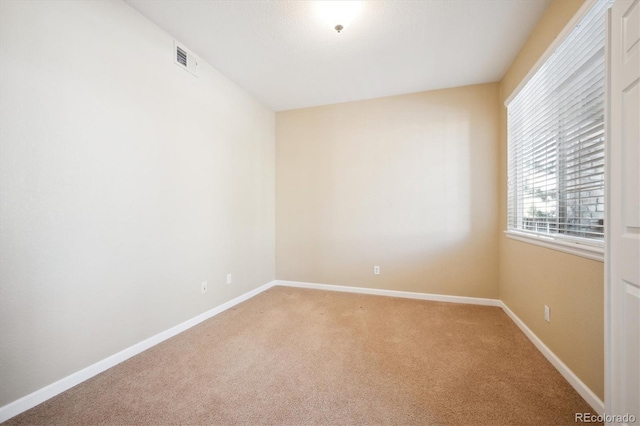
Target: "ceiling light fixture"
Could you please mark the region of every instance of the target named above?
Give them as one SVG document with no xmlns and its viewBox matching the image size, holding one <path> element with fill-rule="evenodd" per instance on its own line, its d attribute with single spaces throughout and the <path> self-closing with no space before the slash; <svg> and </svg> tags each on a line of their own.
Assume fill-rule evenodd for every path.
<svg viewBox="0 0 640 426">
<path fill-rule="evenodd" d="M 345 29 L 351 22 L 361 9 L 361 1 L 335 0 L 327 0 L 323 1 L 317 1 L 316 6 L 318 13 L 323 20 L 324 21 L 339 33 Z"/>
</svg>

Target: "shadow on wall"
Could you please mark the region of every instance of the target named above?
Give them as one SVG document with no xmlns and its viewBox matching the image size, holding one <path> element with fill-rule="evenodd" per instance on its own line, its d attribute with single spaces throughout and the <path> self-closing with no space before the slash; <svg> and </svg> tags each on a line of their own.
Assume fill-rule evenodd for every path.
<svg viewBox="0 0 640 426">
<path fill-rule="evenodd" d="M 493 84 L 278 113 L 277 131 L 277 275 L 279 279 L 484 297 L 497 297 L 496 229 L 497 183 L 496 151 L 497 91 Z M 381 276 L 372 275 L 373 265 L 381 265 Z"/>
</svg>

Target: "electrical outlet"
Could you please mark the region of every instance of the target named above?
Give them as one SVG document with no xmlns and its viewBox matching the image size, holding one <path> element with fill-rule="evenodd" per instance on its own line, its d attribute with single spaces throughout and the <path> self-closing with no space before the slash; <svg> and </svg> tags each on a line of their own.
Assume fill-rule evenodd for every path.
<svg viewBox="0 0 640 426">
<path fill-rule="evenodd" d="M 201 283 L 201 293 L 203 294 L 207 292 L 207 283 L 208 285 L 207 281 L 205 281 Z"/>
<path fill-rule="evenodd" d="M 228 284 L 232 284 L 232 274 L 227 274 L 227 276 L 226 283 Z"/>
<path fill-rule="evenodd" d="M 546 305 L 545 306 L 545 320 L 548 322 L 550 322 L 550 307 Z"/>
<path fill-rule="evenodd" d="M 380 273 L 380 267 L 378 266 L 374 266 L 374 273 L 375 275 L 379 275 Z"/>
</svg>

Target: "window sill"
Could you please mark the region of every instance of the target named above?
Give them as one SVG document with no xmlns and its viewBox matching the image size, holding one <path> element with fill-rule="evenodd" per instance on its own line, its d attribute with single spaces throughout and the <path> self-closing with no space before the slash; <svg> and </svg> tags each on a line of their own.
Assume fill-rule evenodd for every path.
<svg viewBox="0 0 640 426">
<path fill-rule="evenodd" d="M 604 262 L 604 247 L 600 246 L 594 246 L 571 241 L 560 240 L 552 237 L 540 236 L 523 232 L 509 230 L 504 232 L 507 238 L 544 247 L 597 261 Z"/>
</svg>

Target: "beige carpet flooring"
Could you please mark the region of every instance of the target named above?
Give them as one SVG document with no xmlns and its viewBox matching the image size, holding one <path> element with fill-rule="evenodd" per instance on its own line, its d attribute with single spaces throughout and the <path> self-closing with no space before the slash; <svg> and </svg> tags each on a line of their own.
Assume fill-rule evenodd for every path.
<svg viewBox="0 0 640 426">
<path fill-rule="evenodd" d="M 275 287 L 131 359 L 8 421 L 8 424 L 87 424 L 214 424 L 327 425 L 331 424 L 456 425 L 574 425 L 574 412 L 594 412 L 499 308 L 434 302 L 283 287 Z"/>
</svg>

